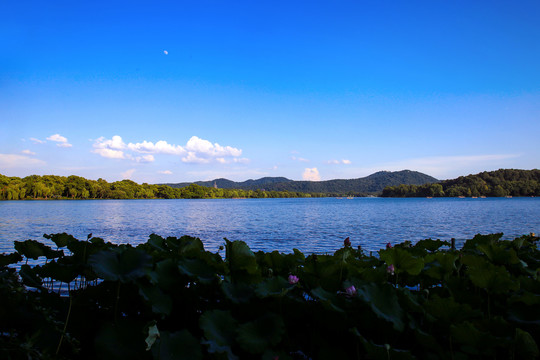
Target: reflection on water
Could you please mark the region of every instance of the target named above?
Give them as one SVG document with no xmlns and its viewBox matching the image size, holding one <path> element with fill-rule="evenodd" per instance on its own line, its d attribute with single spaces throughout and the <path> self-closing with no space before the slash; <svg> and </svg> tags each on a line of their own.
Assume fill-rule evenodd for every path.
<svg viewBox="0 0 540 360">
<path fill-rule="evenodd" d="M 398 199 L 362 198 L 350 200 L 328 198 L 324 199 L 256 199 L 234 200 L 115 200 L 61 201 L 0 201 L 0 252 L 12 252 L 14 240 L 36 239 L 48 242 L 41 237 L 45 233 L 66 232 L 84 240 L 89 233 L 115 243 L 129 243 L 134 244 L 145 242 L 151 233 L 167 236 L 191 235 L 202 239 L 207 249 L 214 251 L 223 243 L 223 238 L 246 241 L 253 250 L 292 252 L 293 247 L 305 252 L 332 252 L 341 247 L 344 237 L 350 237 L 354 246 L 360 245 L 367 250 L 378 250 L 388 242 L 396 243 L 406 240 L 416 241 L 427 238 L 457 239 L 458 243 L 479 233 L 503 232 L 506 239 L 533 232 L 540 232 L 540 198 L 488 199 Z"/>
</svg>

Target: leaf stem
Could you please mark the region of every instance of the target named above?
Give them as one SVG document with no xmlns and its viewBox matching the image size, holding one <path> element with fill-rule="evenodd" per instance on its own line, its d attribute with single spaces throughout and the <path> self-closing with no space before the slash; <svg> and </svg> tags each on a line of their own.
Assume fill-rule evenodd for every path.
<svg viewBox="0 0 540 360">
<path fill-rule="evenodd" d="M 63 340 L 64 336 L 65 335 L 71 312 L 73 299 L 71 294 L 70 293 L 69 300 L 69 306 L 67 315 L 66 319 L 62 333 L 59 343 L 56 350 L 56 355 L 58 356 Z"/>
<path fill-rule="evenodd" d="M 121 284 L 119 280 L 118 282 L 116 296 L 115 304 L 114 309 L 114 322 L 117 323 L 117 318 L 118 308 L 120 296 L 120 288 Z"/>
</svg>

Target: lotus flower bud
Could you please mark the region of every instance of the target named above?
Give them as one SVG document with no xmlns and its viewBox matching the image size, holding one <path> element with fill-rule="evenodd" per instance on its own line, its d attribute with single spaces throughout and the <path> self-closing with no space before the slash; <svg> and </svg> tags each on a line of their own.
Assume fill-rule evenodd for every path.
<svg viewBox="0 0 540 360">
<path fill-rule="evenodd" d="M 386 249 L 388 249 L 392 248 L 392 246 L 390 242 L 389 241 L 386 245 Z"/>
<path fill-rule="evenodd" d="M 352 296 L 351 297 L 356 295 L 357 291 L 354 285 L 350 285 L 352 286 L 346 288 L 345 291 L 348 296 Z"/>
<path fill-rule="evenodd" d="M 344 245 L 345 247 L 349 247 L 351 246 L 351 242 L 348 236 L 344 241 Z"/>
<path fill-rule="evenodd" d="M 298 283 L 299 282 L 299 278 L 296 276 L 291 274 L 291 275 L 288 276 L 288 280 L 289 284 L 293 285 L 294 284 Z"/>
</svg>

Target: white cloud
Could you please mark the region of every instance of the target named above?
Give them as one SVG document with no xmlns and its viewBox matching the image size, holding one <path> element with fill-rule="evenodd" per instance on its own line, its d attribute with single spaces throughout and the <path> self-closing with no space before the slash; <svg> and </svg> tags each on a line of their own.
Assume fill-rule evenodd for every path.
<svg viewBox="0 0 540 360">
<path fill-rule="evenodd" d="M 250 159 L 240 158 L 242 150 L 229 146 L 222 146 L 217 143 L 213 143 L 195 136 L 190 138 L 185 146 L 170 144 L 165 141 L 161 140 L 154 143 L 146 140 L 136 143 L 125 143 L 120 136 L 116 135 L 109 139 L 102 137 L 95 140 L 93 145 L 94 149 L 93 152 L 107 158 L 128 159 L 140 162 L 151 162 L 155 160 L 153 155 L 162 154 L 181 156 L 181 161 L 187 163 L 197 163 L 204 164 L 212 162 L 227 163 L 246 163 Z M 154 154 L 139 157 L 129 153 Z"/>
<path fill-rule="evenodd" d="M 64 137 L 58 134 L 54 134 L 46 138 L 46 139 L 51 141 L 65 143 L 67 142 L 67 138 Z"/>
<path fill-rule="evenodd" d="M 109 140 L 102 137 L 95 140 L 93 145 L 94 149 L 92 152 L 98 154 L 103 157 L 107 158 L 118 159 L 125 159 L 127 158 L 123 151 L 122 151 L 126 146 L 121 137 L 116 135 Z"/>
<path fill-rule="evenodd" d="M 57 146 L 67 148 L 72 147 L 72 144 L 69 143 L 66 137 L 62 136 L 59 134 L 55 134 L 45 138 L 50 141 L 57 142 Z"/>
<path fill-rule="evenodd" d="M 125 179 L 130 179 L 135 171 L 135 169 L 128 169 L 130 170 L 126 170 L 126 171 L 121 173 L 121 174 L 124 180 Z"/>
<path fill-rule="evenodd" d="M 143 155 L 145 156 L 135 157 L 135 161 L 139 163 L 149 163 L 154 161 L 155 160 L 153 155 Z"/>
<path fill-rule="evenodd" d="M 217 143 L 212 144 L 210 141 L 202 139 L 196 136 L 192 136 L 188 141 L 186 145 L 186 150 L 190 151 L 211 157 L 223 157 L 227 156 L 234 157 L 238 157 L 242 155 L 242 150 L 228 146 L 223 147 Z"/>
<path fill-rule="evenodd" d="M 247 158 L 235 158 L 234 157 L 233 162 L 237 163 L 246 164 L 250 162 L 251 161 Z"/>
<path fill-rule="evenodd" d="M 37 154 L 29 150 L 22 150 L 21 153 L 27 155 L 35 155 Z"/>
<path fill-rule="evenodd" d="M 319 172 L 317 168 L 305 168 L 305 170 L 303 174 L 302 175 L 303 180 L 314 181 L 320 181 L 321 178 Z"/>
<path fill-rule="evenodd" d="M 117 150 L 122 150 L 126 148 L 126 144 L 125 144 L 120 136 L 116 135 L 109 140 L 102 137 L 101 137 L 95 140 L 95 142 L 93 146 L 96 148 L 105 148 Z"/>
<path fill-rule="evenodd" d="M 343 164 L 347 165 L 351 164 L 351 161 L 346 159 L 340 160 L 332 159 L 334 160 L 330 160 L 326 162 L 329 164 Z"/>
<path fill-rule="evenodd" d="M 210 162 L 210 160 L 206 158 L 200 157 L 194 152 L 188 152 L 186 156 L 181 159 L 183 161 L 181 162 L 190 163 L 194 163 L 205 164 Z"/>
<path fill-rule="evenodd" d="M 30 138 L 31 141 L 37 144 L 42 144 L 46 142 L 46 141 L 41 140 L 36 138 Z"/>
<path fill-rule="evenodd" d="M 125 156 L 123 151 L 119 150 L 115 150 L 106 148 L 97 148 L 92 151 L 92 152 L 98 154 L 103 157 L 107 158 L 118 159 L 126 159 L 126 156 Z"/>
<path fill-rule="evenodd" d="M 26 168 L 37 167 L 47 164 L 43 161 L 38 159 L 31 158 L 27 156 L 15 154 L 0 154 L 0 169 L 22 168 Z"/>
<path fill-rule="evenodd" d="M 165 171 L 160 171 L 157 173 L 162 174 L 169 175 L 173 174 L 172 171 L 168 170 L 163 170 Z"/>
<path fill-rule="evenodd" d="M 154 144 L 154 143 L 146 141 L 141 142 L 143 143 L 135 143 L 137 144 L 130 143 L 126 146 L 131 150 L 136 152 L 145 153 L 161 154 L 180 155 L 184 155 L 187 151 L 179 145 L 173 145 L 169 144 L 165 141 L 159 141 Z"/>
<path fill-rule="evenodd" d="M 231 159 L 223 158 L 215 158 L 216 161 L 222 164 L 237 163 L 242 164 L 246 164 L 250 162 L 250 160 L 246 158 L 235 158 Z"/>
<path fill-rule="evenodd" d="M 300 157 L 291 156 L 291 159 L 295 161 L 303 162 L 307 162 L 305 163 L 309 162 L 309 160 L 304 158 Z"/>
</svg>

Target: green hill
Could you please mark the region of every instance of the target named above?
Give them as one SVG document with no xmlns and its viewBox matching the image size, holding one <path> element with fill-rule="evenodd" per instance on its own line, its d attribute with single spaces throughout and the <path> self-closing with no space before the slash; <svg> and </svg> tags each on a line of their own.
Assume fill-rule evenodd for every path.
<svg viewBox="0 0 540 360">
<path fill-rule="evenodd" d="M 215 185 L 219 188 L 228 189 L 235 189 L 252 190 L 263 189 L 267 191 L 289 191 L 307 193 L 320 193 L 342 195 L 360 195 L 379 194 L 386 186 L 396 186 L 401 184 L 416 185 L 438 182 L 436 178 L 430 176 L 419 172 L 407 170 L 397 171 L 398 172 L 381 171 L 363 178 L 351 179 L 341 179 L 322 181 L 296 181 L 281 177 L 266 177 L 255 180 L 249 180 L 242 182 L 236 182 L 225 179 L 217 179 L 210 181 L 204 181 L 194 182 L 198 185 L 210 187 Z M 182 183 L 172 184 L 168 183 L 170 187 L 181 188 L 189 185 L 193 183 Z"/>
<path fill-rule="evenodd" d="M 500 169 L 496 171 L 484 172 L 473 175 L 461 176 L 455 179 L 446 180 L 431 184 L 426 184 L 421 186 L 409 185 L 389 186 L 383 190 L 382 196 L 387 197 L 422 197 L 426 196 L 447 197 L 457 197 L 461 196 L 470 197 L 484 196 L 489 197 L 518 196 L 540 196 L 540 170 L 536 169 L 530 170 L 506 169 Z"/>
</svg>

